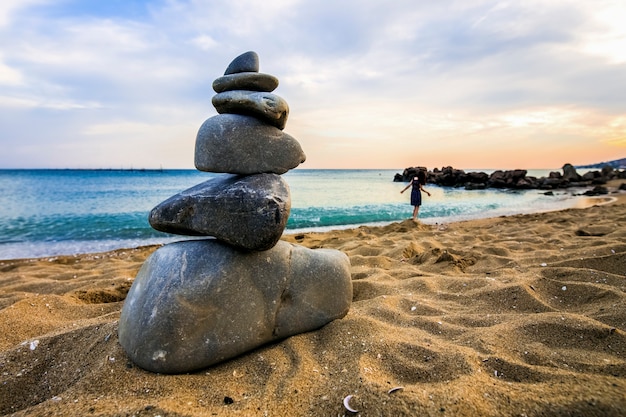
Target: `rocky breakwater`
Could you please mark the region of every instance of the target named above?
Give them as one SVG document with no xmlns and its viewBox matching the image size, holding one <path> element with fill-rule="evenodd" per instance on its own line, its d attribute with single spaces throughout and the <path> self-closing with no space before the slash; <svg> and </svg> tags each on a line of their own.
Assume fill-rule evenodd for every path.
<svg viewBox="0 0 626 417">
<path fill-rule="evenodd" d="M 562 169 L 563 173 L 556 171 L 550 172 L 548 177 L 540 177 L 528 176 L 526 170 L 498 170 L 488 174 L 484 172 L 469 172 L 451 167 L 445 167 L 431 171 L 424 167 L 414 167 L 406 168 L 402 174 L 397 173 L 393 180 L 397 182 L 408 182 L 421 170 L 426 172 L 427 182 L 436 185 L 448 187 L 462 187 L 469 190 L 476 189 L 496 188 L 507 189 L 537 189 L 546 190 L 561 189 L 573 187 L 595 187 L 585 193 L 591 195 L 604 194 L 608 192 L 602 185 L 613 179 L 626 179 L 626 170 L 616 170 L 609 166 L 604 167 L 599 171 L 589 171 L 582 175 L 577 173 L 575 167 L 570 164 L 565 164 Z"/>
<path fill-rule="evenodd" d="M 234 357 L 267 343 L 318 328 L 347 314 L 353 297 L 349 259 L 343 252 L 327 249 L 310 249 L 280 241 L 291 207 L 290 189 L 280 175 L 304 162 L 305 156 L 298 142 L 283 131 L 289 111 L 286 101 L 271 92 L 278 86 L 278 80 L 271 75 L 259 73 L 259 61 L 256 52 L 246 52 L 233 60 L 222 77 L 217 78 L 212 85 L 216 93 L 212 101 L 219 114 L 206 120 L 199 129 L 195 150 L 195 165 L 198 170 L 222 174 L 167 199 L 152 210 L 149 219 L 153 228 L 170 233 L 210 237 L 172 243 L 159 248 L 143 264 L 126 298 L 119 322 L 119 340 L 132 361 L 147 370 L 160 373 L 182 373 L 197 370 Z"/>
</svg>

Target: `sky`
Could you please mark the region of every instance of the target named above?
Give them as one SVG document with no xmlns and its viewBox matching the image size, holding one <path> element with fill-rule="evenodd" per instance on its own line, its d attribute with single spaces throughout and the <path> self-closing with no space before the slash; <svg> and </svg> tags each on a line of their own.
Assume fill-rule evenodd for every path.
<svg viewBox="0 0 626 417">
<path fill-rule="evenodd" d="M 626 157 L 626 6 L 625 0 L 527 0 L 523 1 L 441 0 L 152 0 L 2 0 L 0 7 L 0 168 L 194 168 L 194 143 L 199 126 L 217 113 L 211 104 L 213 82 L 236 56 L 251 50 L 259 54 L 260 72 L 276 76 L 281 83 L 274 93 L 285 99 L 291 108 L 285 131 L 299 141 L 308 159 L 300 168 L 346 168 L 399 169 L 415 166 L 473 169 L 559 169 L 566 163 L 582 165 Z"/>
</svg>

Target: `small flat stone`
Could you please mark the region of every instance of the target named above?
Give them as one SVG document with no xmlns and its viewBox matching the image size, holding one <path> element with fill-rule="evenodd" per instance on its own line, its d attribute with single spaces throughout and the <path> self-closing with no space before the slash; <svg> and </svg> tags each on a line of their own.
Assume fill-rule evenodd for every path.
<svg viewBox="0 0 626 417">
<path fill-rule="evenodd" d="M 176 234 L 213 236 L 242 250 L 267 250 L 274 246 L 281 237 L 287 222 L 291 204 L 289 187 L 282 177 L 276 174 L 258 174 L 247 176 L 223 175 L 199 184 L 171 197 L 158 205 L 150 212 L 149 221 L 152 227 L 157 230 Z"/>
<path fill-rule="evenodd" d="M 234 114 L 221 114 L 207 119 L 200 128 L 196 138 L 195 151 L 195 165 L 198 170 L 211 172 L 247 175 L 261 173 L 271 173 L 282 174 L 304 162 L 306 157 L 298 141 L 291 136 L 276 127 L 266 124 L 254 117 Z"/>
<path fill-rule="evenodd" d="M 343 252 L 330 249 L 310 249 L 280 241 L 272 250 L 261 252 L 241 252 L 216 240 L 192 240 L 165 245 L 157 250 L 147 259 L 138 273 L 124 303 L 119 322 L 119 341 L 132 361 L 146 370 L 159 373 L 185 373 L 201 369 L 237 356 L 270 342 L 319 328 L 346 315 L 350 307 L 352 296 L 352 288 L 349 259 Z"/>
<path fill-rule="evenodd" d="M 229 65 L 226 70 L 224 74 L 225 75 L 244 72 L 259 72 L 259 58 L 256 52 L 250 51 L 240 55 L 233 60 Z"/>
<path fill-rule="evenodd" d="M 216 94 L 212 99 L 212 103 L 220 115 L 226 113 L 248 115 L 255 117 L 269 124 L 282 130 L 285 126 L 289 112 L 289 108 L 287 102 L 280 97 L 274 94 L 266 92 L 261 92 L 234 90 Z"/>
<path fill-rule="evenodd" d="M 273 91 L 279 86 L 279 80 L 274 76 L 267 74 L 252 72 L 242 72 L 223 76 L 214 80 L 213 85 L 214 92 L 220 93 L 225 91 L 238 90 L 243 90 L 269 92 Z"/>
</svg>

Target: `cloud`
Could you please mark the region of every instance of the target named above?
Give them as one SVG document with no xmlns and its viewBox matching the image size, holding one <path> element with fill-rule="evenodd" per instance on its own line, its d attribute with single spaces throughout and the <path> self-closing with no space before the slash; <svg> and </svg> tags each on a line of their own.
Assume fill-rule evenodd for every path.
<svg viewBox="0 0 626 417">
<path fill-rule="evenodd" d="M 251 49 L 259 53 L 261 71 L 277 76 L 281 82 L 276 92 L 288 101 L 291 111 L 286 130 L 300 141 L 308 156 L 306 167 L 402 167 L 409 159 L 441 164 L 474 165 L 474 160 L 518 166 L 515 155 L 531 158 L 521 164 L 535 163 L 531 147 L 548 146 L 553 154 L 550 164 L 560 166 L 560 149 L 577 148 L 580 163 L 624 157 L 623 98 L 626 94 L 625 13 L 623 2 L 604 0 L 592 2 L 569 0 L 513 2 L 480 0 L 425 2 L 402 0 L 392 2 L 348 0 L 327 5 L 302 0 L 234 1 L 185 0 L 88 2 L 84 1 L 4 1 L 0 7 L 0 38 L 5 46 L 0 56 L 0 145 L 6 150 L 0 158 L 0 167 L 20 165 L 71 166 L 76 160 L 71 149 L 81 153 L 80 163 L 93 167 L 108 166 L 101 154 L 111 158 L 111 167 L 135 157 L 134 167 L 151 164 L 192 168 L 193 157 L 184 158 L 192 149 L 174 152 L 176 142 L 190 147 L 202 120 L 216 113 L 211 104 L 212 82 L 236 55 Z M 122 139 L 133 150 L 132 155 L 109 150 Z M 150 137 L 158 144 L 147 153 L 139 146 L 150 146 Z M 50 155 L 44 164 L 38 153 Z"/>
<path fill-rule="evenodd" d="M 195 45 L 201 49 L 205 51 L 209 51 L 218 47 L 219 47 L 219 43 L 210 36 L 205 34 L 202 34 L 192 39 L 190 43 Z"/>
<path fill-rule="evenodd" d="M 589 54 L 604 57 L 610 64 L 622 64 L 626 63 L 626 28 L 624 24 L 626 20 L 626 10 L 621 2 L 615 1 L 605 3 L 605 7 L 596 9 L 595 8 L 589 11 L 593 19 L 593 28 L 582 36 L 582 50 Z"/>
<path fill-rule="evenodd" d="M 0 28 L 10 25 L 13 21 L 14 16 L 21 11 L 35 5 L 40 5 L 52 2 L 49 0 L 3 0 L 0 4 Z"/>
</svg>

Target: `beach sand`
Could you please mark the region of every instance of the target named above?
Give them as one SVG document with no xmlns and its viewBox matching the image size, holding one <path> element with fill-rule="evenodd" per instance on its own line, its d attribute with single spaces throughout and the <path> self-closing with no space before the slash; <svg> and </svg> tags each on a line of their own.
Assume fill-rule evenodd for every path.
<svg viewBox="0 0 626 417">
<path fill-rule="evenodd" d="M 195 373 L 183 375 L 157 375 L 131 364 L 117 340 L 117 322 L 125 296 L 142 262 L 157 247 L 146 247 L 96 254 L 24 260 L 0 261 L 0 413 L 21 416 L 343 416 L 626 416 L 626 199 L 618 194 L 617 201 L 589 198 L 582 207 L 563 211 L 433 225 L 405 221 L 382 227 L 360 227 L 349 230 L 284 236 L 285 240 L 313 248 L 334 248 L 349 254 L 354 288 L 353 304 L 347 316 L 320 329 L 259 348 L 232 360 Z M 342 399 L 351 394 L 350 404 L 358 413 L 347 412 Z"/>
</svg>

